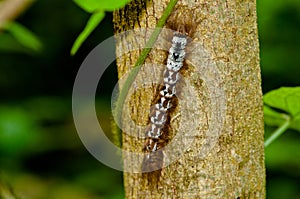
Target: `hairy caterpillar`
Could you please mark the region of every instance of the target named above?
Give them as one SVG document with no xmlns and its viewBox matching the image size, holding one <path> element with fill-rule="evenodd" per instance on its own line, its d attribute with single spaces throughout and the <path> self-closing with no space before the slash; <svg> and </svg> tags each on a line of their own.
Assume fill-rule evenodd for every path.
<svg viewBox="0 0 300 199">
<path fill-rule="evenodd" d="M 156 170 L 161 169 L 163 165 L 163 155 L 162 149 L 166 144 L 164 132 L 165 124 L 169 115 L 169 110 L 172 106 L 172 100 L 176 93 L 176 85 L 179 79 L 179 72 L 183 65 L 183 62 L 186 54 L 185 49 L 187 42 L 187 35 L 177 32 L 175 32 L 172 39 L 172 45 L 169 51 L 166 67 L 163 73 L 163 86 L 159 93 L 159 97 L 157 101 L 151 110 L 150 117 L 150 123 L 146 131 L 146 141 L 143 150 L 146 154 L 143 161 L 142 168 L 142 172 L 148 172 Z"/>
</svg>

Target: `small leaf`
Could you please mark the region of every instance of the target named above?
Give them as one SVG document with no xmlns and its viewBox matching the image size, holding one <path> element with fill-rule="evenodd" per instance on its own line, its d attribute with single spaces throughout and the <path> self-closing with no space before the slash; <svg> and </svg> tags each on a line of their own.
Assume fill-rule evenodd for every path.
<svg viewBox="0 0 300 199">
<path fill-rule="evenodd" d="M 93 14 L 88 21 L 85 28 L 84 29 L 77 38 L 72 47 L 71 51 L 71 55 L 74 55 L 77 51 L 81 45 L 85 40 L 97 26 L 102 20 L 104 18 L 105 14 L 105 12 L 97 12 Z"/>
<path fill-rule="evenodd" d="M 121 8 L 125 6 L 131 0 L 73 0 L 76 4 L 87 12 L 92 13 L 96 11 L 102 10 L 105 11 L 113 11 Z"/>
<path fill-rule="evenodd" d="M 289 117 L 288 115 L 281 113 L 278 112 L 267 106 L 265 106 L 263 107 L 264 111 L 264 120 L 265 124 L 269 125 L 270 126 L 279 126 L 286 121 L 287 117 Z"/>
<path fill-rule="evenodd" d="M 271 91 L 268 93 L 264 95 L 264 102 L 267 106 L 264 107 L 265 120 L 265 124 L 273 126 L 278 126 L 284 122 L 288 116 L 292 117 L 291 118 L 291 123 L 290 128 L 300 131 L 300 87 L 282 87 L 282 88 L 275 90 Z M 282 110 L 289 114 L 290 115 L 288 115 L 277 112 L 271 108 L 276 108 Z"/>
<path fill-rule="evenodd" d="M 129 0 L 102 0 L 99 6 L 99 9 L 102 9 L 106 11 L 113 11 L 119 9 L 123 7 L 128 3 L 131 1 Z M 98 0 L 94 0 L 96 1 Z"/>
<path fill-rule="evenodd" d="M 283 87 L 276 90 L 274 90 L 264 95 L 264 103 L 272 107 L 280 109 L 291 114 L 291 116 L 296 117 L 300 115 L 300 87 Z"/>
<path fill-rule="evenodd" d="M 84 10 L 89 13 L 91 13 L 95 12 L 98 8 L 98 7 L 101 2 L 102 1 L 96 0 L 73 0 L 76 4 Z"/>
<path fill-rule="evenodd" d="M 37 36 L 25 27 L 18 23 L 14 22 L 9 22 L 5 24 L 4 28 L 9 32 L 10 32 L 13 37 L 21 44 L 25 47 L 37 52 L 40 52 L 42 48 L 42 43 Z"/>
<path fill-rule="evenodd" d="M 89 20 L 85 28 L 80 34 L 77 38 L 72 47 L 71 51 L 71 55 L 74 55 L 85 40 L 91 32 L 92 32 L 105 16 L 105 11 L 113 11 L 125 6 L 131 0 L 73 0 L 76 4 L 87 12 L 89 13 L 93 13 L 93 14 Z"/>
</svg>

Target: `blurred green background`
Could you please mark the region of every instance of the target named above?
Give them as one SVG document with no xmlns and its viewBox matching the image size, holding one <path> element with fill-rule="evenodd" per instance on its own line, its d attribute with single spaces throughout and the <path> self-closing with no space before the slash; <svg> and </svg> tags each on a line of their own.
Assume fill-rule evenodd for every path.
<svg viewBox="0 0 300 199">
<path fill-rule="evenodd" d="M 77 72 L 83 60 L 95 46 L 108 37 L 113 35 L 112 15 L 108 12 L 104 20 L 85 42 L 74 57 L 70 57 L 70 50 L 74 41 L 81 31 L 90 16 L 69 0 L 41 0 L 33 3 L 16 21 L 23 25 L 36 34 L 42 42 L 43 46 L 42 50 L 28 49 L 17 42 L 13 36 L 5 31 L 0 33 L 0 178 L 3 182 L 12 186 L 16 194 L 25 199 L 74 199 L 123 198 L 122 179 L 122 173 L 106 167 L 91 156 L 83 146 L 76 132 L 73 122 L 71 108 L 71 98 L 73 83 Z M 264 93 L 282 86 L 300 86 L 300 0 L 279 1 L 261 0 L 258 2 L 258 15 L 260 46 L 261 50 L 262 85 Z M 300 139 L 299 132 L 289 130 L 266 150 L 267 182 L 267 198 L 273 199 L 300 198 Z M 99 84 L 96 99 L 98 113 L 104 116 L 101 121 L 102 127 L 109 131 L 110 108 L 110 99 L 111 91 L 117 80 L 116 66 L 112 64 Z M 275 129 L 267 126 L 266 131 L 267 136 Z"/>
</svg>

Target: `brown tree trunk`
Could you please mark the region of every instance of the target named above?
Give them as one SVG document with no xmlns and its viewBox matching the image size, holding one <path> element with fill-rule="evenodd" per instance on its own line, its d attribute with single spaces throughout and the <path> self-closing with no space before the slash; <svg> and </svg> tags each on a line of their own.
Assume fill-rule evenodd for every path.
<svg viewBox="0 0 300 199">
<path fill-rule="evenodd" d="M 216 0 L 201 1 L 195 0 L 179 0 L 167 22 L 166 27 L 176 30 L 183 25 L 191 38 L 187 47 L 187 55 L 182 75 L 176 108 L 171 114 L 170 129 L 170 152 L 166 151 L 166 159 L 175 160 L 161 170 L 160 177 L 152 182 L 141 173 L 124 172 L 124 181 L 126 198 L 254 198 L 265 198 L 265 178 L 263 132 L 263 118 L 258 36 L 256 18 L 256 5 L 255 0 Z M 134 137 L 145 133 L 143 128 L 135 128 L 133 123 L 146 127 L 149 119 L 149 110 L 153 99 L 158 91 L 156 84 L 147 84 L 146 80 L 151 77 L 161 80 L 163 68 L 167 57 L 166 49 L 170 47 L 170 35 L 162 33 L 156 46 L 168 46 L 162 50 L 153 48 L 144 63 L 153 65 L 141 68 L 127 99 L 123 114 L 123 149 L 141 153 L 145 139 Z M 120 33 L 126 30 L 141 28 L 154 28 L 167 5 L 168 0 L 132 0 L 130 4 L 114 13 L 115 32 Z M 142 50 L 125 51 L 130 45 L 141 49 L 147 40 L 142 33 L 134 36 L 132 32 L 117 38 L 117 59 L 118 71 L 120 79 L 131 70 Z M 134 156 L 125 158 L 124 166 L 134 163 Z M 124 84 L 120 82 L 121 89 Z"/>
</svg>

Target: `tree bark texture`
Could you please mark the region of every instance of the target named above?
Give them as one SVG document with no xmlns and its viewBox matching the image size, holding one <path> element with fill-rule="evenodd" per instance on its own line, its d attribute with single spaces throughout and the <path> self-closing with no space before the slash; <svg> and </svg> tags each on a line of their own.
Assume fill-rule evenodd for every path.
<svg viewBox="0 0 300 199">
<path fill-rule="evenodd" d="M 263 132 L 263 120 L 261 82 L 259 62 L 259 49 L 256 16 L 256 0 L 179 0 L 168 20 L 165 27 L 175 30 L 181 25 L 185 26 L 192 41 L 188 44 L 185 65 L 182 74 L 176 109 L 171 112 L 169 127 L 170 146 L 174 138 L 173 153 L 168 154 L 166 158 L 177 160 L 162 169 L 159 178 L 152 181 L 142 173 L 124 172 L 124 182 L 126 198 L 243 198 L 265 198 L 265 178 Z M 168 46 L 164 50 L 153 48 L 144 63 L 151 67 L 142 67 L 125 102 L 127 106 L 123 111 L 123 149 L 128 151 L 141 152 L 146 139 L 134 137 L 145 133 L 143 129 L 134 128 L 132 122 L 145 127 L 149 122 L 149 110 L 154 97 L 158 91 L 156 84 L 145 84 L 147 78 L 153 77 L 161 80 L 168 52 L 166 51 L 170 46 L 170 35 L 162 33 L 155 45 Z M 154 28 L 167 5 L 168 0 L 133 0 L 124 8 L 114 12 L 115 34 L 128 30 L 142 28 Z M 147 39 L 142 33 L 138 36 L 129 33 L 117 38 L 116 47 L 118 74 L 121 80 L 132 69 Z M 126 48 L 133 45 L 141 50 L 126 52 Z M 129 157 L 124 160 L 124 165 L 134 163 Z M 120 80 L 119 85 L 121 89 L 124 84 Z"/>
</svg>

